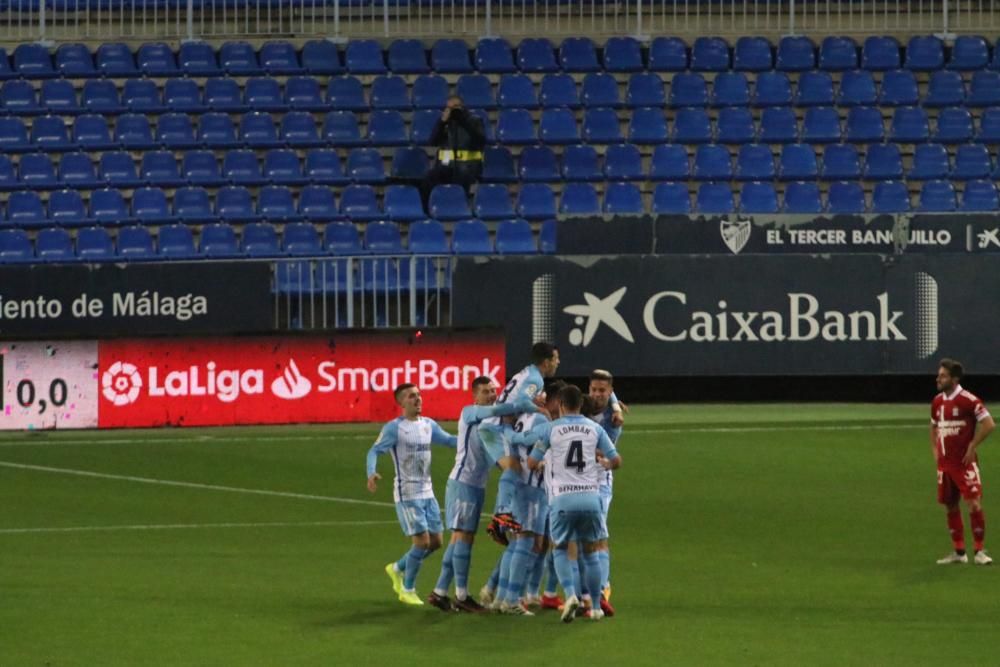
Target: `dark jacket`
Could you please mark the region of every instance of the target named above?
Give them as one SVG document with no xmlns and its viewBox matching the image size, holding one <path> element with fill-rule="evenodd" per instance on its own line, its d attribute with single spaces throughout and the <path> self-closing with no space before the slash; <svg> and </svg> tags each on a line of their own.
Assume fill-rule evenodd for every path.
<svg viewBox="0 0 1000 667">
<path fill-rule="evenodd" d="M 481 151 L 487 144 L 482 121 L 475 115 L 465 109 L 453 109 L 447 122 L 438 119 L 431 133 L 430 145 L 445 149 L 458 150 Z"/>
</svg>

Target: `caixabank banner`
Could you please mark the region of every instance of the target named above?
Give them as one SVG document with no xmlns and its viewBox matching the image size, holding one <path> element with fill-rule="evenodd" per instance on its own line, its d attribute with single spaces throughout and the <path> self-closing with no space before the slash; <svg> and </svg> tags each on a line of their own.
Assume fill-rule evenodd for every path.
<svg viewBox="0 0 1000 667">
<path fill-rule="evenodd" d="M 414 383 L 422 389 L 424 415 L 440 419 L 454 419 L 470 400 L 471 383 L 477 376 L 488 375 L 502 385 L 505 379 L 503 335 L 495 332 L 352 334 L 330 337 L 278 337 L 126 340 L 62 343 L 12 343 L 3 345 L 3 402 L 0 425 L 2 429 L 180 426 L 386 421 L 398 413 L 391 391 L 401 383 Z"/>
</svg>

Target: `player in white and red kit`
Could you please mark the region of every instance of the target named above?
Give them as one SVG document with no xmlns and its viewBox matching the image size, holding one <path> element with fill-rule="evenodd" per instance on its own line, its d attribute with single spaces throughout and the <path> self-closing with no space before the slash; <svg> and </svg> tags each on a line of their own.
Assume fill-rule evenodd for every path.
<svg viewBox="0 0 1000 667">
<path fill-rule="evenodd" d="M 982 565 L 992 564 L 992 560 L 984 550 L 985 521 L 981 505 L 982 485 L 978 463 L 977 448 L 995 428 L 994 421 L 982 401 L 959 384 L 963 374 L 963 367 L 959 362 L 944 358 L 940 363 L 936 381 L 939 393 L 932 401 L 930 435 L 932 450 L 937 463 L 938 501 L 947 507 L 947 521 L 954 547 L 954 552 L 938 560 L 937 564 L 967 563 L 963 520 L 959 502 L 962 497 L 968 506 L 975 548 L 974 563 Z"/>
</svg>

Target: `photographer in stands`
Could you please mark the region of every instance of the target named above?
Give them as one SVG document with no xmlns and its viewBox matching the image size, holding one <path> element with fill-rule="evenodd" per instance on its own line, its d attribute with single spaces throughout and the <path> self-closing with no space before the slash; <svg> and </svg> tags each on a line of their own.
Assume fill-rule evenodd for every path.
<svg viewBox="0 0 1000 667">
<path fill-rule="evenodd" d="M 430 139 L 430 145 L 438 147 L 435 164 L 428 173 L 422 185 L 421 192 L 425 207 L 427 209 L 430 194 L 435 186 L 441 184 L 457 184 L 462 186 L 468 195 L 472 184 L 478 181 L 482 171 L 483 150 L 486 140 L 482 121 L 465 107 L 460 97 L 452 96 L 433 129 Z"/>
</svg>

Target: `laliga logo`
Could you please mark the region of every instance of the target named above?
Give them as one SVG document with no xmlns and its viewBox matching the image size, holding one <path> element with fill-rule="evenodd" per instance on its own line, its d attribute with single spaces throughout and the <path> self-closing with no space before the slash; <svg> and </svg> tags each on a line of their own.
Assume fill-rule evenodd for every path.
<svg viewBox="0 0 1000 667">
<path fill-rule="evenodd" d="M 277 397 L 286 400 L 292 400 L 301 398 L 309 394 L 312 388 L 312 382 L 302 375 L 293 359 L 289 359 L 288 366 L 278 378 L 274 380 L 271 386 L 272 393 Z"/>
<path fill-rule="evenodd" d="M 102 375 L 102 390 L 103 396 L 117 406 L 122 406 L 130 404 L 136 401 L 143 385 L 142 379 L 135 365 L 118 361 L 110 366 Z"/>
</svg>

